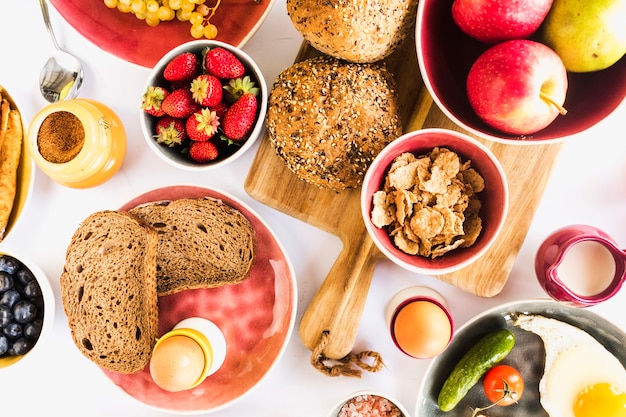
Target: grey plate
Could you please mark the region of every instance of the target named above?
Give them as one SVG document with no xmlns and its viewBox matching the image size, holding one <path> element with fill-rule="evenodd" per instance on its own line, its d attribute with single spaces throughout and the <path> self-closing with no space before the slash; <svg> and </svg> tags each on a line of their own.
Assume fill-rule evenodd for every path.
<svg viewBox="0 0 626 417">
<path fill-rule="evenodd" d="M 543 342 L 537 335 L 520 329 L 511 324 L 515 316 L 522 313 L 543 315 L 569 323 L 587 332 L 614 354 L 622 364 L 626 366 L 626 334 L 615 325 L 587 309 L 569 307 L 550 300 L 532 300 L 505 304 L 488 310 L 473 318 L 457 330 L 451 343 L 447 349 L 433 360 L 427 370 L 417 399 L 415 417 L 466 417 L 471 415 L 470 408 L 487 406 L 488 402 L 482 390 L 482 380 L 474 386 L 463 400 L 451 411 L 444 413 L 437 406 L 438 392 L 454 366 L 466 351 L 486 333 L 504 327 L 510 329 L 516 337 L 516 342 L 512 352 L 500 363 L 511 365 L 518 369 L 524 378 L 525 386 L 524 393 L 519 403 L 506 407 L 493 407 L 485 412 L 490 417 L 511 417 L 520 416 L 547 417 L 548 415 L 541 406 L 539 400 L 538 384 L 543 374 L 545 355 Z"/>
</svg>

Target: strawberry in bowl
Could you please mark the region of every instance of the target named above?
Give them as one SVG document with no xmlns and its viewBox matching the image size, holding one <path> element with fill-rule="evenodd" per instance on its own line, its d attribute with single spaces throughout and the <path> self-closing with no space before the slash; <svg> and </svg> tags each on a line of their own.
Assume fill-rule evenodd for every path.
<svg viewBox="0 0 626 417">
<path fill-rule="evenodd" d="M 141 100 L 141 127 L 148 145 L 161 159 L 174 166 L 189 170 L 205 170 L 215 168 L 235 159 L 252 146 L 260 135 L 263 128 L 267 104 L 267 87 L 261 71 L 253 60 L 238 48 L 218 41 L 208 40 L 196 40 L 181 45 L 167 53 L 154 67 L 147 81 Z"/>
</svg>

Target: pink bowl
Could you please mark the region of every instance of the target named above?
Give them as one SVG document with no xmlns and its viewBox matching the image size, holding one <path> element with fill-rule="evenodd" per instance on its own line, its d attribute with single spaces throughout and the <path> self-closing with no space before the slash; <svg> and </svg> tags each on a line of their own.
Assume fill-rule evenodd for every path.
<svg viewBox="0 0 626 417">
<path fill-rule="evenodd" d="M 398 265 L 408 270 L 429 275 L 439 275 L 456 271 L 472 263 L 485 253 L 494 242 L 504 224 L 509 202 L 509 192 L 505 174 L 499 162 L 489 149 L 477 140 L 461 133 L 445 129 L 424 129 L 405 134 L 385 147 L 371 164 L 364 178 L 361 194 L 361 210 L 367 231 L 381 252 Z M 417 155 L 429 153 L 435 147 L 444 147 L 457 153 L 463 161 L 470 160 L 472 167 L 485 179 L 485 188 L 480 195 L 482 206 L 480 213 L 482 220 L 483 228 L 476 242 L 468 248 L 458 248 L 434 259 L 405 253 L 394 245 L 385 228 L 378 228 L 371 222 L 372 198 L 374 193 L 382 189 L 388 169 L 394 159 L 403 153 L 411 152 Z"/>
<path fill-rule="evenodd" d="M 423 80 L 434 101 L 446 116 L 462 128 L 485 139 L 510 144 L 532 144 L 558 142 L 569 136 L 582 132 L 596 124 L 610 114 L 623 102 L 626 95 L 626 57 L 605 70 L 591 73 L 568 73 L 569 88 L 564 106 L 568 111 L 567 115 L 558 117 L 554 122 L 544 129 L 524 139 L 502 133 L 488 126 L 476 116 L 466 96 L 465 83 L 467 75 L 472 64 L 489 46 L 471 38 L 463 33 L 453 21 L 451 13 L 452 0 L 420 0 L 418 7 L 416 26 L 416 46 L 419 65 Z"/>
</svg>

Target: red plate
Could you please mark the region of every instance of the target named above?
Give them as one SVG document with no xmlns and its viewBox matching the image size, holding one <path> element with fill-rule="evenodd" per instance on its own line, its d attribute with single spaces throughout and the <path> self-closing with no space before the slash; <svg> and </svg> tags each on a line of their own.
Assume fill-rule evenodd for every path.
<svg viewBox="0 0 626 417">
<path fill-rule="evenodd" d="M 115 9 L 110 9 L 105 6 L 103 0 L 49 0 L 59 12 L 79 33 L 102 49 L 124 60 L 146 67 L 152 68 L 165 53 L 176 46 L 194 39 L 189 32 L 191 25 L 187 22 L 181 22 L 176 19 L 168 22 L 161 22 L 157 27 L 150 27 L 130 13 L 123 13 Z M 218 27 L 218 35 L 216 39 L 241 48 L 260 26 L 270 10 L 274 0 L 261 0 L 257 3 L 253 0 L 221 0 L 221 4 L 210 21 Z M 214 0 L 207 0 L 207 5 L 212 5 Z"/>
<path fill-rule="evenodd" d="M 170 330 L 178 322 L 189 317 L 204 317 L 215 323 L 224 333 L 227 346 L 226 358 L 219 370 L 194 389 L 178 392 L 169 392 L 161 389 L 152 381 L 148 365 L 144 370 L 128 375 L 102 369 L 107 377 L 131 396 L 143 403 L 169 412 L 185 414 L 214 411 L 226 407 L 239 399 L 261 380 L 276 363 L 285 349 L 294 325 L 296 310 L 296 287 L 293 269 L 282 247 L 268 227 L 259 217 L 241 202 L 217 191 L 191 186 L 177 186 L 157 189 L 142 195 L 125 204 L 121 209 L 127 210 L 145 202 L 193 197 L 209 197 L 218 198 L 241 211 L 252 224 L 256 234 L 257 244 L 256 258 L 249 278 L 238 284 L 208 289 L 189 290 L 159 298 L 159 336 Z"/>
</svg>

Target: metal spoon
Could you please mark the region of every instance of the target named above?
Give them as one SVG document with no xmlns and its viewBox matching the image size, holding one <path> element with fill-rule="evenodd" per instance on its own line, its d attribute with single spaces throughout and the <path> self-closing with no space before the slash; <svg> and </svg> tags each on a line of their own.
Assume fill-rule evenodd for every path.
<svg viewBox="0 0 626 417">
<path fill-rule="evenodd" d="M 45 0 L 39 0 L 45 24 L 51 38 L 52 43 L 57 51 L 46 63 L 41 72 L 39 81 L 40 85 L 40 90 L 43 96 L 48 102 L 52 103 L 76 97 L 83 80 L 83 69 L 81 63 L 77 58 L 61 49 L 57 41 L 51 26 L 47 4 Z"/>
</svg>

